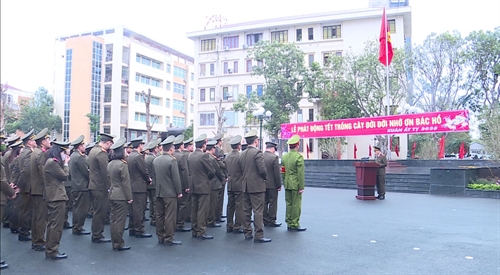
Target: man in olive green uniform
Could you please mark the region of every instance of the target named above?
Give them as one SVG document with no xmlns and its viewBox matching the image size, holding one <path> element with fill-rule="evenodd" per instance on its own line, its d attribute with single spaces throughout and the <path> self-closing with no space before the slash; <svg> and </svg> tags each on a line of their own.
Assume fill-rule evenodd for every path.
<svg viewBox="0 0 500 275">
<path fill-rule="evenodd" d="M 70 157 L 69 167 L 71 188 L 74 199 L 74 204 L 72 222 L 72 234 L 77 235 L 90 235 L 90 231 L 83 230 L 84 223 L 89 210 L 90 198 L 88 187 L 89 181 L 89 170 L 87 160 L 85 153 L 84 136 L 82 135 L 70 143 L 74 147 L 74 151 Z"/>
<path fill-rule="evenodd" d="M 245 239 L 248 240 L 254 239 L 254 243 L 266 243 L 272 240 L 264 237 L 263 225 L 263 212 L 264 208 L 266 187 L 265 182 L 267 177 L 267 173 L 264 162 L 263 154 L 258 148 L 257 130 L 250 130 L 245 136 L 246 142 L 248 145 L 247 149 L 241 153 L 240 162 L 240 168 L 243 172 L 244 203 L 244 218 L 242 226 L 245 234 Z M 251 217 L 253 209 L 254 220 L 255 236 L 252 236 Z"/>
<path fill-rule="evenodd" d="M 213 236 L 207 235 L 206 232 L 206 225 L 210 203 L 210 196 L 211 188 L 210 181 L 215 175 L 215 170 L 211 163 L 210 164 L 209 156 L 203 152 L 206 148 L 206 134 L 202 134 L 194 140 L 196 149 L 188 156 L 188 162 L 191 176 L 190 189 L 192 193 L 191 223 L 192 225 L 192 236 L 202 240 L 213 239 Z"/>
<path fill-rule="evenodd" d="M 133 201 L 131 205 L 131 212 L 129 216 L 129 236 L 134 236 L 137 238 L 146 238 L 153 236 L 149 233 L 145 233 L 144 222 L 144 211 L 146 206 L 147 196 L 147 186 L 151 184 L 152 180 L 147 170 L 145 161 L 141 153 L 144 146 L 144 141 L 141 139 L 136 139 L 131 141 L 131 143 L 133 150 L 128 157 L 127 160 L 129 170 Z"/>
<path fill-rule="evenodd" d="M 209 156 L 210 161 L 215 170 L 215 177 L 210 180 L 211 188 L 212 190 L 210 196 L 210 208 L 207 220 L 207 227 L 215 228 L 216 227 L 220 227 L 222 226 L 216 222 L 220 219 L 220 216 L 217 216 L 217 211 L 219 199 L 219 195 L 220 191 L 223 187 L 222 182 L 225 181 L 226 176 L 224 174 L 223 169 L 225 169 L 224 163 L 218 159 L 215 155 L 215 149 L 216 141 L 212 140 L 207 143 L 206 152 Z"/>
<path fill-rule="evenodd" d="M 114 136 L 109 135 L 101 132 L 99 144 L 96 144 L 91 150 L 88 157 L 89 173 L 89 188 L 91 196 L 93 209 L 94 213 L 93 214 L 91 229 L 92 233 L 92 242 L 99 243 L 111 242 L 111 240 L 104 237 L 103 233 L 105 221 L 109 207 L 108 191 L 110 187 L 110 183 L 107 170 L 108 162 L 108 154 L 107 152 L 112 145 Z"/>
<path fill-rule="evenodd" d="M 186 157 L 187 160 L 190 154 L 190 153 L 194 151 L 194 145 L 193 138 L 189 138 L 189 139 L 183 141 L 184 145 L 183 153 Z M 186 204 L 186 209 L 185 209 L 187 217 L 185 218 L 185 222 L 191 222 L 191 208 L 192 200 L 191 189 L 190 192 L 185 195 L 184 194 L 187 203 Z M 191 173 L 189 170 L 189 161 L 188 164 L 188 183 L 191 182 Z"/>
<path fill-rule="evenodd" d="M 66 201 L 65 219 L 63 228 L 66 229 L 71 229 L 72 227 L 68 220 L 69 218 L 69 211 L 72 211 L 73 209 L 74 200 L 72 191 L 71 186 L 71 182 L 68 177 L 68 180 L 64 182 L 66 193 L 68 197 L 68 201 Z M 69 149 L 63 151 L 62 156 L 63 160 L 71 155 L 73 147 L 70 144 Z"/>
<path fill-rule="evenodd" d="M 376 146 L 374 146 L 375 158 L 375 162 L 380 165 L 379 166 L 377 172 L 376 186 L 378 195 L 376 199 L 382 200 L 386 199 L 385 198 L 385 179 L 386 173 L 385 168 L 387 165 L 387 159 L 385 155 L 381 153 L 380 148 Z"/>
<path fill-rule="evenodd" d="M 32 206 L 30 177 L 31 173 L 31 165 L 30 167 L 31 154 L 36 144 L 33 139 L 35 137 L 33 134 L 33 129 L 22 138 L 24 146 L 18 158 L 19 172 L 20 170 L 19 179 L 17 185 L 20 189 L 19 193 L 20 197 L 18 201 L 19 217 L 19 225 L 20 227 L 18 239 L 20 241 L 31 241 L 31 228 Z"/>
<path fill-rule="evenodd" d="M 228 196 L 227 209 L 226 211 L 227 215 L 227 222 L 226 227 L 227 233 L 233 233 L 235 234 L 244 233 L 241 225 L 243 218 L 243 207 L 242 203 L 243 199 L 243 188 L 242 184 L 243 178 L 243 173 L 240 167 L 240 153 L 242 136 L 238 135 L 229 140 L 232 150 L 225 158 L 224 161 L 228 174 L 227 192 Z"/>
<path fill-rule="evenodd" d="M 6 151 L 2 155 L 1 161 L 4 166 L 5 175 L 7 183 L 13 183 L 11 176 L 12 172 L 12 168 L 10 167 L 9 158 L 12 152 L 11 146 L 21 140 L 16 134 L 6 139 L 7 147 Z M 4 215 L 2 219 L 4 229 L 5 228 L 9 228 L 12 222 L 12 215 L 15 201 L 19 197 L 15 196 L 17 197 L 7 201 L 5 207 L 5 211 Z M 11 228 L 11 230 L 17 230 L 17 228 Z M 16 218 L 15 220 L 14 224 L 18 222 Z"/>
<path fill-rule="evenodd" d="M 175 150 L 173 155 L 177 161 L 177 164 L 179 169 L 179 173 L 182 191 L 182 197 L 178 199 L 177 204 L 177 215 L 176 232 L 188 232 L 192 229 L 184 227 L 185 220 L 189 217 L 190 213 L 187 210 L 188 199 L 189 189 L 189 176 L 188 159 L 188 155 L 183 154 L 184 146 L 184 135 L 180 135 L 175 138 L 173 143 Z"/>
<path fill-rule="evenodd" d="M 45 128 L 34 137 L 37 147 L 34 148 L 30 158 L 31 178 L 30 176 L 31 187 L 32 203 L 33 207 L 32 212 L 32 247 L 37 251 L 45 251 L 45 234 L 47 223 L 47 207 L 43 197 L 45 188 L 44 177 L 44 171 L 43 167 L 45 163 L 47 150 L 50 149 L 50 136 L 47 134 L 49 129 Z"/>
<path fill-rule="evenodd" d="M 275 154 L 276 150 L 277 144 L 273 142 L 266 142 L 266 150 L 264 153 L 264 160 L 267 172 L 266 189 L 264 211 L 264 225 L 271 227 L 277 227 L 281 226 L 281 223 L 276 223 L 277 215 L 278 197 L 278 193 L 281 189 L 281 167 L 279 163 L 279 157 Z"/>
<path fill-rule="evenodd" d="M 145 159 L 146 167 L 149 174 L 151 176 L 152 182 L 147 188 L 147 191 L 149 203 L 149 209 L 150 225 L 155 227 L 156 223 L 155 218 L 156 212 L 155 214 L 156 193 L 155 189 L 156 183 L 153 164 L 154 159 L 158 156 L 158 140 L 151 140 L 144 148 L 146 154 Z"/>
<path fill-rule="evenodd" d="M 304 183 L 305 179 L 304 172 L 304 160 L 302 155 L 296 150 L 299 148 L 300 138 L 298 135 L 294 135 L 287 141 L 290 151 L 282 157 L 282 165 L 284 168 L 283 179 L 285 190 L 286 212 L 286 216 L 285 220 L 287 224 L 287 231 L 305 231 L 307 228 L 300 227 L 300 223 L 299 223 L 301 211 L 302 194 L 304 191 Z"/>
<path fill-rule="evenodd" d="M 227 172 L 226 168 L 221 166 L 221 167 L 226 178 L 222 181 L 222 187 L 219 191 L 217 198 L 217 206 L 215 216 L 216 214 L 216 222 L 224 222 L 223 218 L 228 217 L 222 215 L 224 202 L 224 197 L 225 189 L 227 181 Z M 212 139 L 216 141 L 215 149 L 215 153 L 214 154 L 218 160 L 223 161 L 225 156 L 225 153 L 222 148 L 223 140 L 222 142 L 223 134 L 219 133 Z"/>
<path fill-rule="evenodd" d="M 156 232 L 159 244 L 176 245 L 182 244 L 181 241 L 177 241 L 173 238 L 176 230 L 177 212 L 178 208 L 177 205 L 178 199 L 181 199 L 183 195 L 181 180 L 179 173 L 179 168 L 177 163 L 177 159 L 173 156 L 175 150 L 173 144 L 175 139 L 173 135 L 164 140 L 161 144 L 163 148 L 163 153 L 157 158 L 153 162 L 155 172 L 157 187 L 156 193 L 157 201 L 157 219 Z"/>
</svg>

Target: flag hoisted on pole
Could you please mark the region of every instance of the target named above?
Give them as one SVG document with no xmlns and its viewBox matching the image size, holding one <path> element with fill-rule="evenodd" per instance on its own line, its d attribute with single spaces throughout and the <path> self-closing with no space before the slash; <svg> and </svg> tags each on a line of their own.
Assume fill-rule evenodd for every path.
<svg viewBox="0 0 500 275">
<path fill-rule="evenodd" d="M 388 24 L 385 7 L 384 6 L 381 27 L 379 40 L 380 44 L 379 57 L 379 61 L 385 66 L 386 70 L 386 92 L 387 116 L 391 115 L 390 112 L 390 101 L 389 78 L 389 66 L 392 60 L 393 56 L 392 42 L 390 35 L 390 28 Z M 391 159 L 391 151 L 389 137 L 387 134 L 386 138 L 387 144 L 387 153 L 386 155 L 388 159 Z"/>
</svg>

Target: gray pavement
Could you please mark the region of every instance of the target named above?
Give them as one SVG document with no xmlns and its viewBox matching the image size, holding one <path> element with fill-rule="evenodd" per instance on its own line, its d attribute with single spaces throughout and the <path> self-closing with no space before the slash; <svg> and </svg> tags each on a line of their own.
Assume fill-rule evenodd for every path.
<svg viewBox="0 0 500 275">
<path fill-rule="evenodd" d="M 129 237 L 126 230 L 125 242 L 133 248 L 128 251 L 113 251 L 110 244 L 92 244 L 89 236 L 73 236 L 70 230 L 64 230 L 60 251 L 68 254 L 68 259 L 56 261 L 46 260 L 43 252 L 36 252 L 30 249 L 30 243 L 16 241 L 18 237 L 1 228 L 1 255 L 10 267 L 1 271 L 1 275 L 16 274 L 334 274 L 500 274 L 500 200 L 488 199 L 446 197 L 414 194 L 388 193 L 386 201 L 360 201 L 355 199 L 355 190 L 307 188 L 304 194 L 301 225 L 308 228 L 306 232 L 287 232 L 285 223 L 281 228 L 265 228 L 265 236 L 273 239 L 271 243 L 259 244 L 244 240 L 243 235 L 227 234 L 224 228 L 208 229 L 208 233 L 214 235 L 214 240 L 201 241 L 192 239 L 190 233 L 177 233 L 176 238 L 184 243 L 180 246 L 158 246 L 156 238 L 140 239 Z M 284 192 L 280 192 L 278 220 L 283 223 L 285 210 Z M 147 224 L 146 231 L 154 234 L 154 228 Z M 90 229 L 91 220 L 87 219 L 85 228 Z M 105 230 L 105 235 L 109 238 L 109 225 Z"/>
</svg>

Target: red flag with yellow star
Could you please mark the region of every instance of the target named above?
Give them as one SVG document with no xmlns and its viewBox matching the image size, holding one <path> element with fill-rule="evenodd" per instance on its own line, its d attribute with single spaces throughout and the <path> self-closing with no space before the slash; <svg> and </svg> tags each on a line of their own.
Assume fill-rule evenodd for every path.
<svg viewBox="0 0 500 275">
<path fill-rule="evenodd" d="M 390 29 L 386 15 L 385 7 L 383 13 L 380 35 L 379 40 L 380 41 L 379 60 L 383 65 L 387 66 L 391 63 L 393 56 L 393 51 L 391 38 L 390 33 Z"/>
</svg>

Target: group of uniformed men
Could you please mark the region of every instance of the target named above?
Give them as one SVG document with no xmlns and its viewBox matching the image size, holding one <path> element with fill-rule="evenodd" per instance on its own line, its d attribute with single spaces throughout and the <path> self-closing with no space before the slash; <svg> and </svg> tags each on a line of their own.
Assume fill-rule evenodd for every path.
<svg viewBox="0 0 500 275">
<path fill-rule="evenodd" d="M 304 189 L 303 157 L 295 151 L 300 139 L 294 135 L 288 142 L 291 150 L 283 158 L 282 167 L 276 154 L 277 144 L 267 141 L 265 153 L 260 150 L 256 130 L 251 130 L 245 136 L 246 144 L 242 144 L 242 136 L 235 136 L 230 140 L 231 152 L 226 155 L 222 149 L 222 133 L 208 140 L 204 133 L 195 139 L 184 140 L 184 135 L 168 137 L 164 140 L 154 140 L 146 144 L 141 138 L 126 143 L 124 137 L 114 142 L 114 136 L 102 133 L 98 142 L 85 145 L 83 135 L 70 143 L 51 141 L 45 128 L 36 135 L 31 131 L 21 138 L 15 135 L 5 139 L 7 148 L 2 148 L 2 194 L 9 198 L 3 227 L 10 227 L 11 232 L 18 234 L 19 241 L 31 241 L 33 250 L 46 252 L 46 257 L 52 259 L 65 259 L 67 255 L 57 250 L 61 235 L 57 233 L 53 236 L 45 236 L 47 225 L 72 229 L 73 235 L 91 235 L 92 243 L 104 243 L 111 242 L 114 250 L 128 250 L 130 246 L 125 245 L 122 239 L 126 215 L 129 211 L 129 235 L 138 238 L 152 237 L 145 229 L 144 225 L 148 196 L 151 224 L 155 226 L 159 244 L 180 245 L 180 241 L 174 239 L 174 232 L 191 232 L 193 238 L 202 240 L 213 239 L 206 231 L 206 227 L 221 227 L 224 193 L 226 182 L 228 196 L 226 229 L 228 233 L 244 234 L 246 240 L 252 240 L 256 243 L 271 242 L 270 238 L 264 238 L 263 226 L 278 227 L 282 224 L 276 222 L 278 192 L 281 188 L 281 174 L 286 188 L 286 220 L 289 231 L 306 231 L 299 224 L 302 193 Z M 54 145 L 61 149 L 61 158 L 54 158 L 54 162 L 61 162 L 64 171 L 57 181 L 63 186 L 54 192 L 64 191 L 64 195 L 57 196 L 56 200 L 69 202 L 62 216 L 50 214 L 52 208 L 48 203 L 47 174 L 53 174 L 44 167 L 46 151 Z M 111 223 L 111 240 L 103 236 L 105 222 L 109 219 Z M 91 232 L 82 229 L 90 209 L 92 216 Z M 67 221 L 67 211 L 71 206 L 73 213 L 72 227 Z M 48 217 L 56 218 L 62 222 L 51 222 Z M 185 228 L 185 222 L 191 222 L 191 228 Z M 54 242 L 49 248 L 48 238 Z M 64 189 L 64 182 L 70 189 Z M 128 203 L 128 211 L 123 211 Z M 254 228 L 252 229 L 252 211 Z M 70 155 L 68 147 L 72 147 Z M 57 232 L 58 228 L 50 232 Z"/>
</svg>

